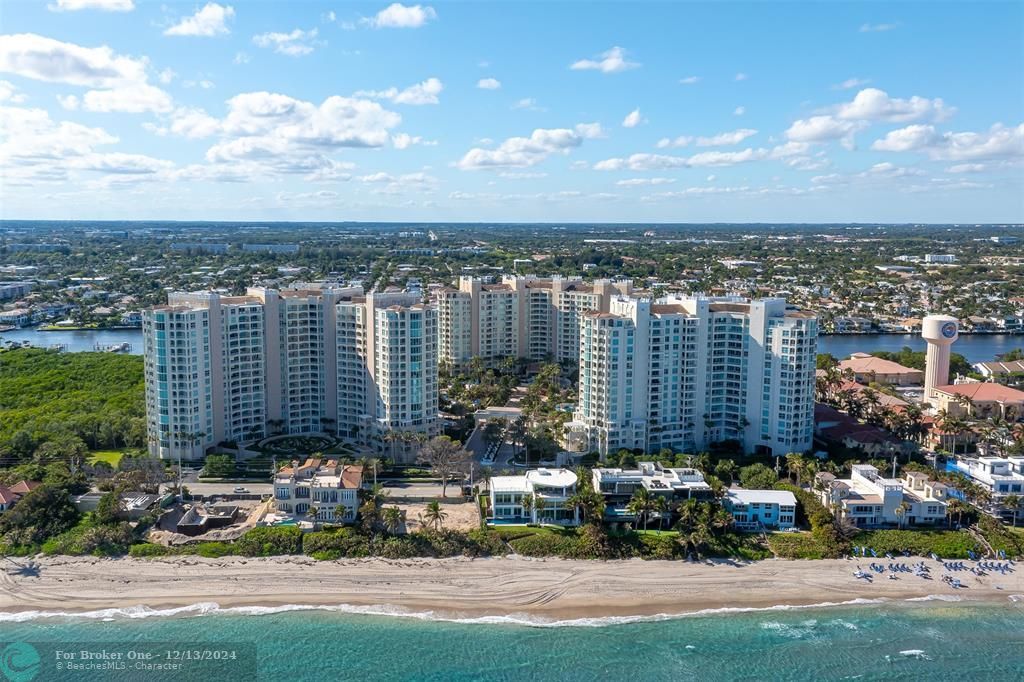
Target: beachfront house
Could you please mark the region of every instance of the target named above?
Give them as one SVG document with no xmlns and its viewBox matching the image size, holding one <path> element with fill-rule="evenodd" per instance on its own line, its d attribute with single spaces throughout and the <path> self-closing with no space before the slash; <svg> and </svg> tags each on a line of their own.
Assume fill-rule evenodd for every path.
<svg viewBox="0 0 1024 682">
<path fill-rule="evenodd" d="M 754 531 L 769 529 L 784 530 L 795 526 L 797 501 L 793 493 L 788 491 L 733 488 L 728 490 L 723 501 L 724 508 L 732 514 L 737 530 Z"/>
<path fill-rule="evenodd" d="M 310 458 L 302 464 L 295 462 L 277 472 L 274 481 L 274 496 L 277 510 L 301 520 L 308 518 L 311 508 L 315 509 L 315 519 L 321 522 L 350 523 L 355 520 L 359 504 L 358 491 L 363 487 L 363 467 L 356 465 L 343 465 L 334 460 L 325 460 Z"/>
<path fill-rule="evenodd" d="M 706 483 L 700 471 L 690 468 L 667 468 L 656 462 L 639 462 L 635 469 L 611 468 L 593 468 L 592 473 L 593 489 L 605 496 L 605 518 L 610 521 L 631 521 L 635 516 L 626 509 L 630 500 L 638 489 L 644 488 L 653 496 L 663 497 L 670 503 L 669 508 L 674 507 L 677 502 L 689 499 L 710 499 L 712 492 L 710 485 Z"/>
<path fill-rule="evenodd" d="M 862 527 L 881 526 L 894 526 L 935 525 L 944 521 L 949 490 L 947 486 L 931 479 L 925 474 L 917 472 L 906 472 L 904 479 L 886 478 L 881 476 L 877 468 L 866 464 L 857 464 L 852 467 L 851 477 L 847 479 L 838 479 L 824 471 L 816 476 L 815 487 L 823 504 L 841 518 Z"/>
<path fill-rule="evenodd" d="M 564 468 L 556 469 L 541 468 L 527 471 L 523 476 L 493 476 L 490 481 L 490 505 L 491 513 L 489 521 L 499 523 L 547 523 L 563 525 L 577 525 L 579 521 L 578 510 L 567 502 L 576 492 L 577 476 L 573 471 Z"/>
</svg>

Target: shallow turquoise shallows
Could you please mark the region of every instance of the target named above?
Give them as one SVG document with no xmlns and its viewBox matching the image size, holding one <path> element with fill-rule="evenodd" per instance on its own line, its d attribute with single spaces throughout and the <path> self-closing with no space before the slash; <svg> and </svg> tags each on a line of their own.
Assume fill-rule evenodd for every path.
<svg viewBox="0 0 1024 682">
<path fill-rule="evenodd" d="M 217 610 L 210 605 L 169 614 L 96 614 L 91 618 L 54 617 L 0 622 L 0 638 L 3 642 L 90 641 L 165 642 L 257 642 L 259 680 L 525 680 L 529 682 L 617 680 L 910 680 L 927 679 L 1024 680 L 1024 604 L 986 605 L 932 601 L 723 613 L 625 623 L 614 619 L 537 627 L 496 619 L 468 622 L 439 621 L 424 613 L 417 617 L 370 615 L 333 610 Z M 115 679 L 152 679 L 140 674 Z M 96 679 L 85 674 L 70 679 Z"/>
</svg>

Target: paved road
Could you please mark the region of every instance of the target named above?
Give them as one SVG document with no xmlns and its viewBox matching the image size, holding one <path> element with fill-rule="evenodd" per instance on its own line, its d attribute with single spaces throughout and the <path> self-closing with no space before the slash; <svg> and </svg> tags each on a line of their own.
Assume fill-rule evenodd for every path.
<svg viewBox="0 0 1024 682">
<path fill-rule="evenodd" d="M 496 455 L 494 462 L 487 464 L 483 464 L 483 457 L 488 450 L 488 446 L 483 437 L 483 425 L 474 429 L 466 443 L 465 447 L 473 454 L 473 458 L 477 467 L 487 466 L 493 469 L 500 468 L 511 467 L 510 461 L 514 454 L 513 446 L 507 440 L 502 443 Z"/>
<path fill-rule="evenodd" d="M 240 486 L 246 488 L 249 495 L 271 495 L 273 492 L 273 485 L 269 483 L 255 483 L 251 482 L 239 483 L 213 483 L 191 482 L 186 481 L 184 485 L 192 494 L 206 496 L 220 495 L 229 496 L 233 494 L 234 488 Z"/>
</svg>

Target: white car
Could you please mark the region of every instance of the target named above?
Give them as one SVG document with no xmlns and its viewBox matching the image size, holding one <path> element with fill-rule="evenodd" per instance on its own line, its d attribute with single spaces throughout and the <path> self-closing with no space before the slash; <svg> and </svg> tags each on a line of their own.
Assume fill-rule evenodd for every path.
<svg viewBox="0 0 1024 682">
<path fill-rule="evenodd" d="M 240 494 L 244 494 L 249 492 L 250 491 L 246 488 L 241 486 L 238 486 L 233 489 L 233 493 Z"/>
</svg>

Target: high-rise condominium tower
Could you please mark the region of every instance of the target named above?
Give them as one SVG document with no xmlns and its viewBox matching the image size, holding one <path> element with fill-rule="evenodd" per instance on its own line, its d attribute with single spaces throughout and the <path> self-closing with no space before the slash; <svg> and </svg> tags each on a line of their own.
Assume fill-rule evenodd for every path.
<svg viewBox="0 0 1024 682">
<path fill-rule="evenodd" d="M 532 360 L 577 361 L 579 350 L 580 314 L 589 311 L 607 311 L 611 299 L 617 295 L 630 295 L 632 288 L 630 281 L 597 280 L 589 284 L 578 278 L 551 277 L 547 278 L 507 276 L 499 283 L 489 283 L 479 277 L 460 277 L 458 289 L 444 288 L 434 294 L 441 321 L 439 343 L 441 359 L 453 365 L 463 365 L 476 356 L 489 362 L 506 357 L 524 357 Z"/>
<path fill-rule="evenodd" d="M 172 293 L 167 304 L 143 312 L 147 418 L 151 452 L 164 458 L 201 459 L 207 448 L 223 441 L 249 442 L 277 433 L 292 434 L 330 432 L 382 448 L 385 432 L 437 434 L 437 313 L 435 307 L 421 303 L 419 296 L 402 293 L 372 293 L 364 296 L 361 289 L 315 286 L 284 290 L 250 288 L 245 296 L 224 296 L 212 292 Z"/>
<path fill-rule="evenodd" d="M 567 424 L 567 439 L 574 449 L 608 454 L 621 448 L 654 451 L 664 448 L 694 452 L 716 441 L 737 440 L 745 450 L 782 454 L 808 450 L 812 443 L 817 321 L 812 313 L 788 310 L 783 299 L 750 300 L 697 298 L 613 299 L 609 312 L 583 313 L 579 357 L 579 395 L 573 421 Z"/>
</svg>

